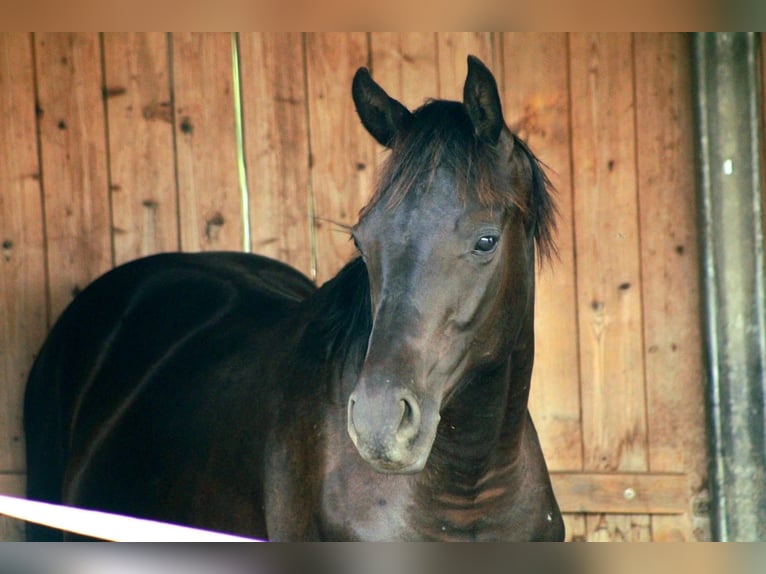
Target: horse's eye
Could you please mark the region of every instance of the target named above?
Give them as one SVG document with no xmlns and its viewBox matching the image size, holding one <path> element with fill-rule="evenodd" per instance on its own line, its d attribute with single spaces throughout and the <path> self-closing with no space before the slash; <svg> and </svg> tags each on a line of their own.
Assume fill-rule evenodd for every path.
<svg viewBox="0 0 766 574">
<path fill-rule="evenodd" d="M 498 243 L 498 237 L 493 235 L 487 235 L 479 238 L 474 247 L 474 251 L 485 254 L 493 252 L 496 248 Z"/>
</svg>

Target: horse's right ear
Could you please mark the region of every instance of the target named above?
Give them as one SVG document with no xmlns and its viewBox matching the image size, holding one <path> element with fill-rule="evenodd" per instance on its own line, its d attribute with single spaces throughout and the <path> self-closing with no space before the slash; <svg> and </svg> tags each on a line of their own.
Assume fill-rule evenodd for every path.
<svg viewBox="0 0 766 574">
<path fill-rule="evenodd" d="M 386 92 L 373 80 L 367 68 L 362 67 L 357 70 L 352 83 L 352 94 L 358 115 L 362 123 L 371 135 L 381 144 L 390 148 L 398 132 L 407 127 L 412 117 L 406 107 L 396 100 L 388 96 Z"/>
</svg>

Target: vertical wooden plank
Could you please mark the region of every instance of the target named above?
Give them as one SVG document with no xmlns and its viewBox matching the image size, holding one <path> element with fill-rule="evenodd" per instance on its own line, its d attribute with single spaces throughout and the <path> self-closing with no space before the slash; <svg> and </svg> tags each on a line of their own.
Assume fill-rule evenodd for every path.
<svg viewBox="0 0 766 574">
<path fill-rule="evenodd" d="M 0 33 L 0 117 L 4 119 L 0 123 L 0 382 L 0 472 L 22 472 L 25 466 L 22 434 L 22 410 L 23 392 L 29 368 L 45 334 L 47 325 L 45 261 L 39 163 L 35 119 L 35 100 L 31 35 L 26 33 Z"/>
<path fill-rule="evenodd" d="M 439 90 L 437 67 L 436 33 L 371 33 L 371 56 L 372 72 L 375 79 L 386 91 L 390 96 L 402 102 L 408 109 L 413 110 L 424 104 L 427 99 L 437 97 Z M 384 148 L 376 143 L 375 163 L 377 168 L 385 157 Z"/>
<path fill-rule="evenodd" d="M 243 246 L 243 229 L 241 199 L 238 179 L 234 103 L 231 35 L 227 33 L 174 33 L 172 37 L 173 69 L 179 197 L 181 248 L 186 251 L 241 250 Z"/>
<path fill-rule="evenodd" d="M 385 33 L 371 33 L 371 61 L 374 78 L 391 96 L 399 100 L 409 109 L 413 110 L 424 104 L 427 99 L 437 97 L 438 93 L 436 34 L 423 32 Z"/>
<path fill-rule="evenodd" d="M 577 34 L 570 35 L 570 58 L 573 176 L 579 322 L 584 468 L 588 470 L 648 471 L 646 413 L 643 358 L 641 288 L 635 145 L 633 45 L 631 34 Z M 633 521 L 639 520 L 638 516 L 605 515 L 586 517 L 588 539 L 634 539 Z"/>
<path fill-rule="evenodd" d="M 105 33 L 104 38 L 105 77 L 110 157 L 110 172 L 115 258 L 117 264 L 149 254 L 177 250 L 179 246 L 178 235 L 178 210 L 176 193 L 171 100 L 169 77 L 167 36 L 163 33 Z"/>
<path fill-rule="evenodd" d="M 356 114 L 350 92 L 352 78 L 357 68 L 368 64 L 368 47 L 366 33 L 310 33 L 306 37 L 309 111 L 312 157 L 311 173 L 314 205 L 317 254 L 317 282 L 321 283 L 332 277 L 343 264 L 347 262 L 355 249 L 344 226 L 355 224 L 359 211 L 372 193 L 374 140 L 364 129 Z"/>
<path fill-rule="evenodd" d="M 645 356 L 648 408 L 649 462 L 651 471 L 687 473 L 690 499 L 704 487 L 706 472 L 705 416 L 701 349 L 702 345 L 698 313 L 700 309 L 697 216 L 689 44 L 688 39 L 679 34 L 638 34 L 635 39 L 636 86 L 636 108 L 640 210 L 641 256 L 643 283 Z M 653 518 L 655 540 L 694 540 L 690 503 L 687 515 Z"/>
<path fill-rule="evenodd" d="M 642 337 L 642 320 L 636 179 L 632 39 L 629 34 L 574 34 L 570 36 L 573 147 L 578 291 L 582 397 L 585 468 L 589 470 L 647 470 L 646 423 Z"/>
<path fill-rule="evenodd" d="M 246 160 L 250 203 L 251 243 L 254 252 L 273 257 L 291 264 L 309 276 L 312 264 L 310 222 L 309 152 L 303 48 L 302 36 L 298 33 L 242 33 L 239 37 Z"/>
<path fill-rule="evenodd" d="M 556 189 L 555 196 L 559 212 L 557 242 L 559 258 L 545 264 L 538 272 L 535 316 L 536 334 L 536 353 L 530 399 L 530 407 L 543 447 L 549 467 L 553 470 L 582 470 L 582 435 L 580 425 L 578 342 L 574 256 L 569 110 L 568 50 L 566 34 L 506 33 L 503 37 L 504 114 L 510 126 L 549 167 L 548 174 Z"/>
<path fill-rule="evenodd" d="M 467 56 L 471 54 L 478 57 L 492 70 L 496 77 L 500 78 L 500 61 L 496 53 L 492 33 L 484 32 L 457 33 L 453 32 L 439 32 L 437 37 L 440 89 L 439 97 L 443 99 L 462 101 L 463 95 L 463 87 L 467 72 Z"/>
<path fill-rule="evenodd" d="M 101 55 L 99 37 L 94 33 L 47 33 L 34 35 L 38 84 L 39 117 L 50 285 L 51 319 L 55 319 L 75 294 L 112 266 L 111 225 L 107 171 L 104 108 L 102 97 Z"/>
</svg>

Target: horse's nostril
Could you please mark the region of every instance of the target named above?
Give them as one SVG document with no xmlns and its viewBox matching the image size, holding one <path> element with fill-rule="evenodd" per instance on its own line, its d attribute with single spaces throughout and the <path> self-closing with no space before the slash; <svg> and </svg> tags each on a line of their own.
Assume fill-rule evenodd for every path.
<svg viewBox="0 0 766 574">
<path fill-rule="evenodd" d="M 402 440 L 407 440 L 412 438 L 417 435 L 420 427 L 420 408 L 415 397 L 408 394 L 404 396 L 400 399 L 401 417 L 399 427 L 397 430 L 397 437 Z"/>
</svg>

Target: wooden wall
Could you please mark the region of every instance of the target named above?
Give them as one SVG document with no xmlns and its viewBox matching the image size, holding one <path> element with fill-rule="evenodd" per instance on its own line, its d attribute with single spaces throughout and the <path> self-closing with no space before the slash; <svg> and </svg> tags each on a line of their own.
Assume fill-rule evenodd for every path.
<svg viewBox="0 0 766 574">
<path fill-rule="evenodd" d="M 368 33 L 238 35 L 247 194 L 245 202 L 239 187 L 231 36 L 227 34 L 3 34 L 0 38 L 0 491 L 22 492 L 24 467 L 21 406 L 22 387 L 35 353 L 49 327 L 75 293 L 112 266 L 152 252 L 243 249 L 243 217 L 249 217 L 251 250 L 289 262 L 321 283 L 333 275 L 353 251 L 342 225 L 351 224 L 369 195 L 382 151 L 357 121 L 350 96 L 350 80 L 357 67 L 367 64 L 388 92 L 413 108 L 429 97 L 460 99 L 468 52 L 478 55 L 496 72 L 508 122 L 551 168 L 550 175 L 558 190 L 560 259 L 540 271 L 537 311 L 538 350 L 531 404 L 572 540 L 691 540 L 707 538 L 702 364 L 698 312 L 699 301 L 689 38 L 675 34 Z M 5 522 L 5 539 L 19 537 L 18 525 Z"/>
</svg>

